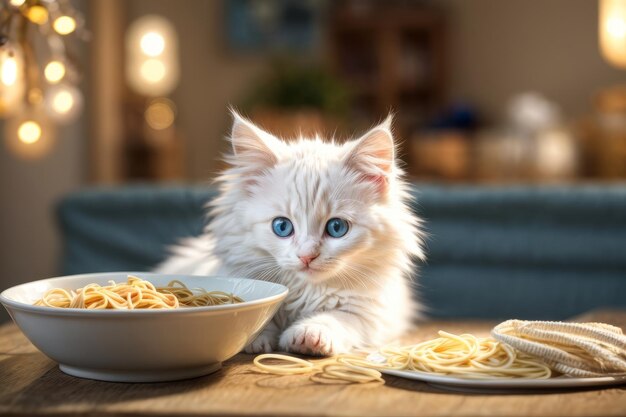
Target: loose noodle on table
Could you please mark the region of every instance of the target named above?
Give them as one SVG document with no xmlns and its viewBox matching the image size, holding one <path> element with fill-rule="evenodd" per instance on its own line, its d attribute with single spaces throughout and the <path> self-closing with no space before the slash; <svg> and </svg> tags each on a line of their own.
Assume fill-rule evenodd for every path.
<svg viewBox="0 0 626 417">
<path fill-rule="evenodd" d="M 400 347 L 383 347 L 378 353 L 383 361 L 380 363 L 369 360 L 366 355 L 344 354 L 330 358 L 310 361 L 281 354 L 264 354 L 256 357 L 253 362 L 260 370 L 273 374 L 281 375 L 310 374 L 315 382 L 329 382 L 339 380 L 349 383 L 384 382 L 380 370 L 396 370 L 419 371 L 435 374 L 474 379 L 519 378 L 548 379 L 551 375 L 551 369 L 538 359 L 517 351 L 509 346 L 489 337 L 481 338 L 468 334 L 457 335 L 440 331 L 439 338 L 412 345 Z M 266 363 L 270 359 L 282 361 L 280 363 Z"/>
</svg>

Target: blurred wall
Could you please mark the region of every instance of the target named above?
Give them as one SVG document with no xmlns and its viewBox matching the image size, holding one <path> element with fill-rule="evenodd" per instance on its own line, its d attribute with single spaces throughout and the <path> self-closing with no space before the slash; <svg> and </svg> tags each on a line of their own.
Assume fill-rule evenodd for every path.
<svg viewBox="0 0 626 417">
<path fill-rule="evenodd" d="M 435 2 L 448 10 L 449 52 L 449 97 L 462 97 L 476 103 L 488 120 L 496 120 L 502 115 L 508 99 L 514 94 L 529 90 L 534 90 L 542 93 L 559 104 L 567 116 L 578 116 L 590 111 L 593 93 L 599 89 L 626 82 L 626 71 L 613 68 L 602 59 L 598 46 L 598 2 L 593 0 L 549 0 L 539 1 L 517 0 L 443 0 Z"/>
</svg>

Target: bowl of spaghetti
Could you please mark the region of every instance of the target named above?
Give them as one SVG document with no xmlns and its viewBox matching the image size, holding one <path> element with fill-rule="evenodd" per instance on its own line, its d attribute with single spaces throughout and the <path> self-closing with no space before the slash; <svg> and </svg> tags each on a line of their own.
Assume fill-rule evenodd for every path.
<svg viewBox="0 0 626 417">
<path fill-rule="evenodd" d="M 217 371 L 223 362 L 236 354 L 259 333 L 274 315 L 288 291 L 286 287 L 274 283 L 242 278 L 161 274 L 137 272 L 117 272 L 66 276 L 25 283 L 0 292 L 0 300 L 23 333 L 39 350 L 58 363 L 62 371 L 73 376 L 115 382 L 152 382 L 177 380 L 201 376 Z"/>
</svg>

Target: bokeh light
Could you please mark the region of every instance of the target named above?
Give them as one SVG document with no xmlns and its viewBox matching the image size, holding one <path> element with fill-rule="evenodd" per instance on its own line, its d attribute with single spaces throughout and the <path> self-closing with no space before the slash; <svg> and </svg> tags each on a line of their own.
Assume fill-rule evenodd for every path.
<svg viewBox="0 0 626 417">
<path fill-rule="evenodd" d="M 32 144 L 38 141 L 41 137 L 42 131 L 40 125 L 35 121 L 31 120 L 27 120 L 19 124 L 17 134 L 20 141 L 26 144 Z"/>
<path fill-rule="evenodd" d="M 140 69 L 142 77 L 149 83 L 156 83 L 160 82 L 164 78 L 166 74 L 166 70 L 165 66 L 161 60 L 155 59 L 149 59 L 142 64 Z"/>
<path fill-rule="evenodd" d="M 140 43 L 140 46 L 143 53 L 149 56 L 154 57 L 161 55 L 163 53 L 165 46 L 165 41 L 162 35 L 156 32 L 149 32 L 142 36 Z"/>
<path fill-rule="evenodd" d="M 5 132 L 5 144 L 10 151 L 17 156 L 24 159 L 37 159 L 46 156 L 52 148 L 54 143 L 55 133 L 54 126 L 49 122 L 40 106 L 27 107 L 24 112 L 9 119 L 4 126 Z"/>
<path fill-rule="evenodd" d="M 173 125 L 175 119 L 176 109 L 175 104 L 170 100 L 163 98 L 152 100 L 148 106 L 144 114 L 148 126 L 155 130 L 163 130 Z"/>
<path fill-rule="evenodd" d="M 52 104 L 53 108 L 60 114 L 64 114 L 71 110 L 74 105 L 74 101 L 72 96 L 68 91 L 63 91 L 56 94 L 53 99 Z"/>
<path fill-rule="evenodd" d="M 179 76 L 178 45 L 177 36 L 173 25 L 163 17 L 152 15 L 142 17 L 131 23 L 126 35 L 126 77 L 129 87 L 135 92 L 148 97 L 161 97 L 169 95 L 177 84 Z"/>
<path fill-rule="evenodd" d="M 64 15 L 59 17 L 54 20 L 53 25 L 54 30 L 58 33 L 62 35 L 67 35 L 75 31 L 76 27 L 76 21 L 73 17 Z"/>
<path fill-rule="evenodd" d="M 36 24 L 41 25 L 47 23 L 49 15 L 47 10 L 44 6 L 38 5 L 34 5 L 29 7 L 23 12 L 26 17 L 32 22 Z"/>
<path fill-rule="evenodd" d="M 613 17 L 608 20 L 607 25 L 607 31 L 613 36 L 619 38 L 623 38 L 626 34 L 626 24 L 622 18 L 618 17 Z"/>
<path fill-rule="evenodd" d="M 66 71 L 65 65 L 62 62 L 55 60 L 49 62 L 46 66 L 44 70 L 44 74 L 47 81 L 53 84 L 55 84 L 61 81 L 65 75 Z"/>
<path fill-rule="evenodd" d="M 602 54 L 606 60 L 617 67 L 626 68 L 626 1 L 620 0 L 600 0 L 599 25 L 600 45 Z"/>
<path fill-rule="evenodd" d="M 15 56 L 8 56 L 6 60 L 3 61 L 0 70 L 0 81 L 6 86 L 10 86 L 14 85 L 17 79 L 18 75 L 18 65 Z"/>
<path fill-rule="evenodd" d="M 49 88 L 46 92 L 45 104 L 48 115 L 54 120 L 60 123 L 67 123 L 75 120 L 82 110 L 83 102 L 83 98 L 81 92 L 74 86 L 67 84 L 60 84 L 60 85 Z"/>
<path fill-rule="evenodd" d="M 25 89 L 24 74 L 24 64 L 23 55 L 19 46 L 10 42 L 8 42 L 0 48 L 0 117 L 5 117 L 16 113 L 22 107 Z"/>
</svg>

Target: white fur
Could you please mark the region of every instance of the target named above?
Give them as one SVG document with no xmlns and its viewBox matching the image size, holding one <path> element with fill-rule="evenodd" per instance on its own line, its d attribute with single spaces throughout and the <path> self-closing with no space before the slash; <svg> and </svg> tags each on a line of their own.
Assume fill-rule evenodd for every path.
<svg viewBox="0 0 626 417">
<path fill-rule="evenodd" d="M 341 145 L 324 142 L 317 138 L 286 143 L 263 131 L 235 113 L 232 135 L 233 154 L 226 158 L 232 166 L 219 176 L 220 195 L 210 203 L 212 219 L 201 236 L 186 239 L 159 268 L 159 272 L 234 275 L 279 282 L 289 287 L 290 293 L 274 319 L 245 350 L 250 353 L 278 350 L 317 355 L 329 355 L 368 345 L 381 345 L 398 336 L 410 327 L 418 306 L 412 298 L 410 276 L 413 257 L 422 258 L 420 223 L 409 208 L 407 187 L 395 162 L 390 118 L 358 139 Z M 344 237 L 336 239 L 324 233 L 326 222 L 335 216 L 349 221 L 350 229 Z M 294 235 L 281 239 L 273 233 L 271 225 L 273 219 L 280 216 L 289 218 L 294 226 Z M 320 252 L 310 265 L 314 270 L 300 270 L 304 267 L 297 254 Z"/>
</svg>

